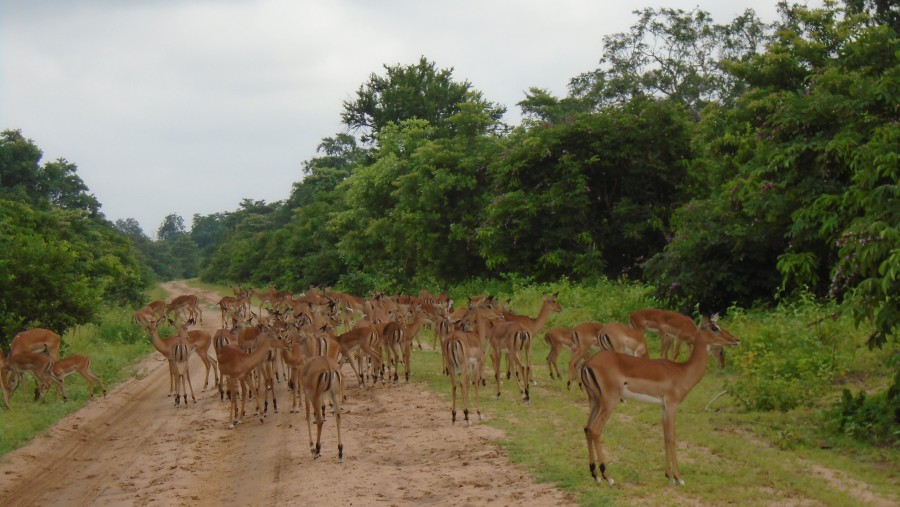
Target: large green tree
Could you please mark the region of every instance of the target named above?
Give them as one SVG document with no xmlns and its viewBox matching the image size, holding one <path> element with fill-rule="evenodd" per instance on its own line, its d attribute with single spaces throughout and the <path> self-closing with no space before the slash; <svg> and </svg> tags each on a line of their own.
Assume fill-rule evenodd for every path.
<svg viewBox="0 0 900 507">
<path fill-rule="evenodd" d="M 362 142 L 373 143 L 377 135 L 387 124 L 415 118 L 427 121 L 435 130 L 437 136 L 446 135 L 454 126 L 447 120 L 459 112 L 460 104 L 471 100 L 483 103 L 482 94 L 474 91 L 468 81 L 455 81 L 452 75 L 453 69 L 437 69 L 436 64 L 422 56 L 417 64 L 384 66 L 385 76 L 372 74 L 367 82 L 360 86 L 356 93 L 356 98 L 344 102 L 341 118 L 349 130 L 359 132 Z M 505 110 L 501 105 L 488 104 L 487 112 L 492 118 L 491 124 L 498 127 Z"/>
<path fill-rule="evenodd" d="M 733 74 L 727 73 L 720 64 L 723 59 L 742 60 L 756 53 L 766 39 L 766 27 L 751 9 L 746 11 L 727 24 L 716 24 L 708 12 L 699 9 L 689 12 L 678 9 L 662 8 L 633 11 L 639 18 L 629 31 L 605 36 L 603 40 L 604 49 L 599 68 L 575 77 L 570 82 L 571 96 L 595 107 L 612 104 L 624 104 L 634 98 L 646 95 L 670 99 L 684 104 L 695 119 L 700 117 L 701 110 L 709 103 L 728 104 L 744 90 L 744 83 Z"/>
<path fill-rule="evenodd" d="M 538 123 L 510 137 L 505 152 L 491 164 L 493 188 L 478 231 L 482 254 L 492 268 L 550 279 L 565 275 L 584 277 L 605 274 L 616 277 L 627 273 L 645 258 L 663 248 L 671 212 L 684 201 L 688 184 L 687 171 L 690 155 L 689 143 L 691 130 L 684 108 L 672 100 L 636 99 L 622 107 L 609 107 L 599 112 L 576 113 L 562 123 Z"/>
<path fill-rule="evenodd" d="M 853 295 L 853 310 L 875 322 L 874 344 L 895 332 L 900 313 L 897 282 L 900 211 L 898 195 L 898 113 L 900 81 L 898 33 L 887 23 L 874 23 L 870 12 L 849 12 L 829 1 L 823 8 L 780 5 L 782 19 L 766 52 L 744 61 L 727 63 L 727 68 L 752 86 L 732 108 L 715 110 L 704 119 L 697 142 L 704 173 L 724 178 L 720 191 L 685 208 L 679 213 L 678 233 L 664 254 L 649 263 L 648 272 L 670 286 L 676 284 L 690 299 L 722 306 L 734 301 L 770 300 L 778 291 L 809 290 L 821 296 Z M 717 227 L 710 230 L 710 216 Z"/>
</svg>

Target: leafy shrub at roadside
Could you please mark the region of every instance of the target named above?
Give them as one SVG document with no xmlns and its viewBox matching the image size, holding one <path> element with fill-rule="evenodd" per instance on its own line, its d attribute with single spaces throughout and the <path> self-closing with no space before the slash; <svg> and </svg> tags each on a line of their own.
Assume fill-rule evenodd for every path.
<svg viewBox="0 0 900 507">
<path fill-rule="evenodd" d="M 868 397 L 865 391 L 860 391 L 855 398 L 849 389 L 844 389 L 841 400 L 836 404 L 832 412 L 832 420 L 836 425 L 838 431 L 861 441 L 869 442 L 874 445 L 893 446 L 900 445 L 900 371 L 897 372 L 891 388 Z"/>
<path fill-rule="evenodd" d="M 732 363 L 736 375 L 728 384 L 729 390 L 746 410 L 777 410 L 784 411 L 803 406 L 811 407 L 820 404 L 824 395 L 830 391 L 832 381 L 851 367 L 855 353 L 865 341 L 865 330 L 856 329 L 851 317 L 834 317 L 831 307 L 821 307 L 808 298 L 802 298 L 796 302 L 784 303 L 774 311 L 745 313 L 738 310 L 731 310 L 728 329 L 741 338 L 741 344 Z"/>
</svg>

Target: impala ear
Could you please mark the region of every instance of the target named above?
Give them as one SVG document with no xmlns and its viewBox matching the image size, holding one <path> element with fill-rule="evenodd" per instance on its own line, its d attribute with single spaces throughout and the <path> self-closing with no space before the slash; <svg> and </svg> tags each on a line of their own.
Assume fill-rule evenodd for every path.
<svg viewBox="0 0 900 507">
<path fill-rule="evenodd" d="M 719 317 L 719 313 L 715 313 L 710 317 L 710 321 L 714 323 L 716 323 L 717 322 Z"/>
</svg>

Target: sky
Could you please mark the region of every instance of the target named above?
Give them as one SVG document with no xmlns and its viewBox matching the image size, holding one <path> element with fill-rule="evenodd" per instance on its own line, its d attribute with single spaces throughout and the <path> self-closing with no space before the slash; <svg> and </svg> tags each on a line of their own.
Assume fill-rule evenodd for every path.
<svg viewBox="0 0 900 507">
<path fill-rule="evenodd" d="M 632 10 L 648 7 L 701 8 L 723 25 L 750 7 L 765 23 L 777 20 L 776 0 L 655 1 L 549 0 L 445 0 L 440 2 L 405 0 L 0 0 L 0 130 L 19 129 L 43 151 L 43 162 L 64 158 L 74 164 L 108 220 L 134 218 L 151 238 L 168 215 L 175 213 L 190 227 L 193 215 L 235 211 L 244 198 L 273 202 L 289 198 L 293 183 L 302 180 L 302 163 L 314 157 L 321 139 L 346 131 L 340 121 L 342 107 L 373 74 L 384 75 L 384 66 L 416 64 L 422 55 L 441 69 L 452 68 L 454 81 L 469 81 L 486 99 L 507 107 L 506 123 L 519 124 L 519 103 L 529 88 L 538 87 L 564 98 L 570 78 L 599 67 L 603 36 L 628 31 L 637 19 Z"/>
</svg>

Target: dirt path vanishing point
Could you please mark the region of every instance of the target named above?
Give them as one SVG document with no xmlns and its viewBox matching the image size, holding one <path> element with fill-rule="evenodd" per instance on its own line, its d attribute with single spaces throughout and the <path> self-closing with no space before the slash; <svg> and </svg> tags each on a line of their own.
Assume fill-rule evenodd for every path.
<svg viewBox="0 0 900 507">
<path fill-rule="evenodd" d="M 267 506 L 304 505 L 327 506 L 481 505 L 504 506 L 537 505 L 574 505 L 573 498 L 548 485 L 536 483 L 524 468 L 513 465 L 496 442 L 503 433 L 484 424 L 450 426 L 448 404 L 416 382 L 360 389 L 348 381 L 342 422 L 345 462 L 338 465 L 334 421 L 329 413 L 323 431 L 323 457 L 315 461 L 309 451 L 305 415 L 291 413 L 286 384 L 277 384 L 281 412 L 269 415 L 263 424 L 248 416 L 235 430 L 226 430 L 227 409 L 214 387 L 202 392 L 204 367 L 196 356 L 189 363 L 198 403 L 175 409 L 173 398 L 168 397 L 168 367 L 156 351 L 139 366 L 140 378 L 127 381 L 110 393 L 109 399 L 95 399 L 36 438 L 33 442 L 0 458 L 0 505 L 7 506 L 189 506 Z M 221 324 L 218 311 L 207 309 L 220 298 L 217 293 L 194 291 L 180 282 L 164 286 L 172 295 L 195 293 L 205 300 L 203 329 L 213 332 Z M 350 367 L 345 367 L 346 379 L 354 378 Z"/>
</svg>

